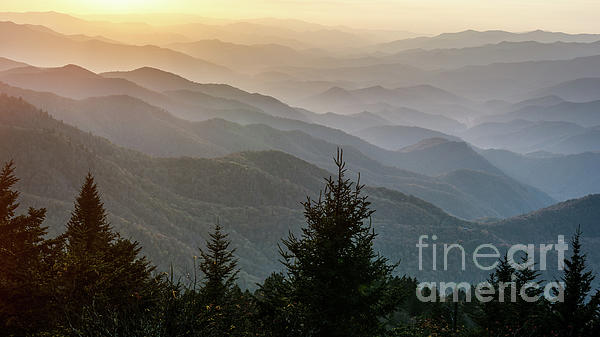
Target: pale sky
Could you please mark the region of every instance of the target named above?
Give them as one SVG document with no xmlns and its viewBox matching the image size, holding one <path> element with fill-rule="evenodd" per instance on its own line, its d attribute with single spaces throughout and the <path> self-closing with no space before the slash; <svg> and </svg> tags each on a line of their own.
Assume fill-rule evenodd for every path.
<svg viewBox="0 0 600 337">
<path fill-rule="evenodd" d="M 514 31 L 524 31 L 538 29 L 576 33 L 584 32 L 600 33 L 600 0 L 326 0 L 322 1 L 314 0 L 51 0 L 1 0 L 0 11 L 56 11 L 77 14 L 173 13 L 195 14 L 201 16 L 234 19 L 269 17 L 302 19 L 311 22 L 327 24 L 339 24 L 364 28 L 391 28 L 423 33 L 435 33 L 468 29 L 500 29 Z"/>
</svg>

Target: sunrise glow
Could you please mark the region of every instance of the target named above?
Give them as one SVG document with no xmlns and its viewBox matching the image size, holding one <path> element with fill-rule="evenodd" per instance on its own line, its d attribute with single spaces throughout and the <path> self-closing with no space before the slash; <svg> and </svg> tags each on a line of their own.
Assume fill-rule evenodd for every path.
<svg viewBox="0 0 600 337">
<path fill-rule="evenodd" d="M 456 0 L 335 0 L 327 1 L 307 0 L 303 1 L 275 0 L 109 0 L 59 0 L 50 2 L 39 0 L 4 0 L 0 6 L 0 11 L 47 11 L 51 10 L 77 14 L 92 14 L 97 18 L 114 16 L 111 19 L 124 20 L 139 18 L 142 13 L 185 14 L 189 22 L 191 15 L 229 19 L 243 19 L 263 17 L 293 18 L 328 24 L 358 25 L 371 28 L 394 28 L 426 33 L 435 33 L 468 29 L 504 29 L 516 31 L 530 30 L 540 28 L 547 30 L 559 30 L 573 32 L 600 32 L 600 23 L 597 19 L 597 15 L 600 11 L 600 2 L 587 0 L 523 1 L 512 0 L 502 1 Z"/>
</svg>

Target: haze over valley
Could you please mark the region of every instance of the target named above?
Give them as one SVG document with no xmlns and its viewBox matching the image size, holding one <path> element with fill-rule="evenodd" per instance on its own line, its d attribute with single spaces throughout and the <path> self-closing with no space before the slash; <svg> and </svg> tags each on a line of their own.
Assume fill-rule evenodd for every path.
<svg viewBox="0 0 600 337">
<path fill-rule="evenodd" d="M 320 20 L 258 16 L 221 18 L 198 15 L 91 13 L 5 10 L 0 6 L 0 163 L 14 162 L 20 196 L 18 214 L 30 207 L 46 208 L 47 237 L 60 236 L 73 213 L 73 202 L 87 173 L 94 175 L 112 227 L 123 237 L 140 242 L 141 252 L 157 269 L 191 281 L 199 248 L 210 236 L 217 221 L 229 235 L 240 269 L 236 284 L 254 292 L 274 272 L 284 271 L 278 246 L 291 233 L 301 237 L 306 215 L 302 202 L 322 196 L 325 179 L 338 173 L 339 164 L 332 159 L 341 148 L 349 180 L 360 180 L 373 210 L 374 249 L 393 263 L 401 261 L 395 276 L 409 275 L 420 280 L 477 281 L 486 279 L 490 272 L 470 267 L 465 271 L 419 270 L 415 245 L 422 234 L 437 234 L 437 245 L 459 243 L 471 250 L 481 243 L 492 243 L 505 250 L 515 243 L 553 243 L 559 235 L 571 236 L 580 227 L 590 270 L 600 271 L 600 28 L 582 33 L 578 30 L 506 29 L 469 29 L 435 32 L 399 26 L 349 25 L 342 15 Z M 561 275 L 550 271 L 541 276 L 553 279 Z"/>
</svg>

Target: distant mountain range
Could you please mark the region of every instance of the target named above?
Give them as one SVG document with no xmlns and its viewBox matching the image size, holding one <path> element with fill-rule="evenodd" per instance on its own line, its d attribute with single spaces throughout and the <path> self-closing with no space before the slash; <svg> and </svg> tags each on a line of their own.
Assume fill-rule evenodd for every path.
<svg viewBox="0 0 600 337">
<path fill-rule="evenodd" d="M 272 86 L 290 86 L 297 82 L 306 81 L 327 82 L 331 83 L 344 82 L 347 87 L 369 87 L 378 85 L 391 88 L 424 85 L 430 85 L 441 89 L 450 91 L 457 95 L 471 99 L 479 100 L 498 99 L 517 99 L 525 93 L 529 93 L 542 88 L 556 85 L 562 82 L 589 77 L 600 77 L 600 55 L 596 55 L 563 60 L 528 61 L 508 63 L 495 63 L 483 65 L 468 65 L 460 68 L 439 70 L 426 70 L 416 67 L 399 63 L 384 63 L 371 65 L 330 67 L 326 68 L 305 68 L 283 67 L 278 71 L 291 77 L 295 81 L 285 80 L 272 82 Z M 300 100 L 302 95 L 309 96 L 302 90 L 298 90 L 300 94 L 296 99 Z"/>
<path fill-rule="evenodd" d="M 29 98 L 64 121 L 106 137 L 117 144 L 143 151 L 149 154 L 163 156 L 191 156 L 212 157 L 240 151 L 277 149 L 294 155 L 325 168 L 332 169 L 330 156 L 338 144 L 346 148 L 348 158 L 352 159 L 366 182 L 375 186 L 384 186 L 416 195 L 431 201 L 452 213 L 465 218 L 474 218 L 486 216 L 507 216 L 538 208 L 551 203 L 552 199 L 540 191 L 530 190 L 527 196 L 515 193 L 521 200 L 521 206 L 507 213 L 498 213 L 493 203 L 488 203 L 485 199 L 476 201 L 468 194 L 461 193 L 462 186 L 453 186 L 430 177 L 398 169 L 403 168 L 413 169 L 428 166 L 426 156 L 407 160 L 411 154 L 387 151 L 347 134 L 324 127 L 291 120 L 277 119 L 286 130 L 281 130 L 263 125 L 249 125 L 245 127 L 220 120 L 213 120 L 200 123 L 187 122 L 138 100 L 122 96 L 90 98 L 82 101 L 65 100 L 58 97 L 4 86 L 5 93 Z M 435 174 L 461 168 L 478 169 L 487 167 L 464 160 L 438 168 L 434 171 L 424 170 L 425 174 Z M 500 172 L 491 168 L 487 171 L 492 176 Z"/>
<path fill-rule="evenodd" d="M 565 81 L 588 77 L 600 77 L 600 55 L 581 57 L 567 60 L 531 61 L 512 63 L 499 63 L 487 65 L 472 65 L 439 73 L 431 79 L 432 84 L 444 88 L 452 88 L 453 92 L 470 97 L 490 98 L 517 97 L 522 96 L 524 92 L 530 92 L 537 89 L 558 84 Z"/>
<path fill-rule="evenodd" d="M 360 29 L 340 26 L 327 26 L 298 20 L 269 18 L 236 20 L 216 19 L 190 15 L 168 15 L 154 14 L 155 20 L 170 23 L 156 26 L 142 21 L 153 15 L 143 14 L 138 22 L 122 22 L 115 20 L 111 21 L 76 17 L 68 14 L 53 12 L 30 12 L 24 13 L 4 12 L 0 14 L 0 19 L 23 24 L 41 24 L 66 35 L 80 34 L 132 44 L 168 45 L 174 43 L 216 39 L 242 45 L 261 44 L 278 44 L 289 47 L 309 49 L 318 48 L 354 48 L 358 46 L 369 45 L 402 37 L 411 37 L 417 34 L 404 31 L 394 30 Z M 184 22 L 176 16 L 184 17 Z"/>
<path fill-rule="evenodd" d="M 204 93 L 204 94 L 231 100 L 236 100 L 249 105 L 254 106 L 271 115 L 279 117 L 284 117 L 302 120 L 306 119 L 302 113 L 293 108 L 270 96 L 247 92 L 226 84 L 200 83 L 191 81 L 180 76 L 155 68 L 144 67 L 132 71 L 122 72 L 109 72 L 100 74 L 104 77 L 109 78 L 119 78 L 126 79 L 140 85 L 160 92 L 164 92 L 182 90 Z"/>
<path fill-rule="evenodd" d="M 466 146 L 457 146 L 448 151 L 431 148 L 419 155 L 419 151 L 401 152 L 392 151 L 432 137 L 440 137 L 456 141 L 455 136 L 417 127 L 389 126 L 403 121 L 392 111 L 381 111 L 377 114 L 361 113 L 356 115 L 318 114 L 306 110 L 293 108 L 269 96 L 249 93 L 231 86 L 195 83 L 176 75 L 152 68 L 144 68 L 129 72 L 115 72 L 98 75 L 76 66 L 49 69 L 24 67 L 19 67 L 0 73 L 0 79 L 39 90 L 58 91 L 72 97 L 88 97 L 82 100 L 74 100 L 46 93 L 24 90 L 14 86 L 1 85 L 2 92 L 23 97 L 57 117 L 83 129 L 108 138 L 117 144 L 160 156 L 176 156 L 180 155 L 213 157 L 244 150 L 279 149 L 324 167 L 329 163 L 327 151 L 316 152 L 305 145 L 313 143 L 312 148 L 322 146 L 333 151 L 336 145 L 355 148 L 364 175 L 374 185 L 389 186 L 424 198 L 461 217 L 471 218 L 497 214 L 492 202 L 484 206 L 467 206 L 471 197 L 458 193 L 461 202 L 457 203 L 443 196 L 445 192 L 422 176 L 419 184 L 409 185 L 391 177 L 385 166 L 420 172 L 429 175 L 442 175 L 459 169 L 482 170 L 494 175 L 498 172 Z M 548 151 L 558 153 L 574 153 L 597 150 L 598 130 L 560 122 L 517 122 L 484 124 L 468 130 L 461 136 L 481 147 L 504 148 L 519 152 Z M 519 175 L 514 175 L 507 165 L 492 161 L 492 165 L 512 177 L 543 190 L 559 200 L 583 195 L 574 191 L 596 192 L 594 188 L 575 189 L 569 193 L 558 192 L 543 183 L 533 183 Z M 240 125 L 214 122 L 202 124 L 189 123 L 181 118 L 201 121 L 216 118 L 222 118 L 242 125 L 263 124 L 271 128 L 261 129 L 255 127 L 238 129 Z M 362 134 L 367 141 L 336 129 L 336 123 L 351 133 L 361 124 L 375 126 L 370 135 Z M 552 108 L 552 103 L 562 100 L 550 97 L 542 100 L 536 99 L 513 104 L 513 107 L 531 108 L 530 103 Z M 544 206 L 549 201 L 543 201 L 523 209 L 513 210 L 509 215 Z M 576 176 L 565 172 L 564 176 L 556 178 L 558 187 Z M 284 131 L 301 131 L 304 140 L 291 140 L 292 133 L 278 133 Z M 52 79 L 61 78 L 67 85 L 54 89 Z M 580 169 L 587 170 L 594 168 L 594 164 L 584 162 Z M 275 114 L 289 113 L 290 119 L 270 115 Z M 271 139 L 265 138 L 260 132 L 274 135 Z M 213 130 L 224 130 L 221 136 Z M 113 125 L 115 120 L 119 121 L 118 128 Z M 137 98 L 125 97 L 124 92 Z M 315 145 L 325 140 L 325 145 Z M 406 173 L 394 173 L 395 177 Z M 290 141 L 281 142 L 284 137 Z M 235 132 L 242 132 L 242 137 Z M 457 151 L 453 158 L 452 151 Z"/>
<path fill-rule="evenodd" d="M 536 96 L 543 95 L 554 95 L 568 101 L 575 102 L 583 102 L 596 101 L 600 100 L 600 78 L 595 77 L 593 78 L 579 78 L 574 80 L 563 82 L 551 87 L 541 89 L 531 94 Z"/>
<path fill-rule="evenodd" d="M 81 40 L 60 34 L 42 26 L 26 25 L 21 25 L 10 22 L 0 22 L 0 29 L 5 33 L 0 36 L 0 42 L 2 55 L 11 59 L 16 59 L 27 63 L 50 67 L 60 66 L 71 63 L 80 65 L 95 71 L 104 71 L 120 69 L 130 69 L 145 66 L 152 66 L 178 73 L 185 73 L 192 78 L 201 79 L 206 82 L 215 82 L 234 81 L 236 75 L 230 70 L 222 66 L 198 59 L 185 54 L 168 49 L 150 45 L 141 46 L 107 42 L 102 40 L 94 39 Z"/>
<path fill-rule="evenodd" d="M 399 125 L 380 125 L 366 128 L 352 133 L 373 144 L 386 149 L 394 151 L 417 143 L 423 140 L 431 138 L 443 138 L 449 140 L 461 140 L 457 137 L 436 131 L 424 128 Z"/>
<path fill-rule="evenodd" d="M 248 287 L 278 268 L 276 244 L 289 230 L 297 231 L 303 220 L 299 203 L 306 195 L 315 196 L 322 185 L 322 178 L 330 173 L 282 152 L 247 152 L 214 159 L 172 158 L 152 158 L 139 153 L 114 146 L 107 141 L 59 122 L 21 100 L 0 96 L 2 103 L 0 118 L 0 161 L 15 159 L 18 174 L 22 179 L 18 186 L 23 193 L 22 205 L 43 206 L 48 208 L 48 223 L 52 233 L 61 231 L 69 215 L 79 184 L 89 170 L 95 174 L 113 225 L 124 235 L 140 241 L 146 254 L 164 271 L 171 263 L 185 270 L 198 246 L 217 217 L 231 235 L 244 271 L 242 278 Z M 403 258 L 402 271 L 423 277 L 431 276 L 432 271 L 419 273 L 412 259 L 417 252 L 411 248 L 419 235 L 434 230 L 442 242 L 461 242 L 468 248 L 482 242 L 522 242 L 511 235 L 511 220 L 490 225 L 464 221 L 451 216 L 431 204 L 417 198 L 383 188 L 366 188 L 376 211 L 373 220 L 378 234 L 377 249 L 394 260 Z M 597 209 L 594 199 L 583 199 L 564 208 L 565 216 L 580 220 L 586 210 Z M 474 176 L 467 171 L 456 171 L 443 179 L 473 181 Z M 551 228 L 545 234 L 549 239 L 556 230 L 569 235 L 571 223 L 563 220 L 561 228 Z M 497 188 L 497 182 L 490 181 L 484 173 L 478 172 L 475 186 L 487 182 Z M 533 235 L 537 229 L 530 225 L 524 225 L 524 235 Z M 510 204 L 499 193 L 494 196 L 505 207 Z M 469 275 L 475 280 L 486 276 L 475 272 Z M 444 279 L 451 279 L 455 273 L 440 275 Z M 352 170 L 354 160 L 346 158 Z M 551 212 L 558 217 L 552 208 L 539 213 Z"/>
<path fill-rule="evenodd" d="M 600 125 L 600 114 L 598 114 L 600 107 L 600 100 L 582 103 L 566 102 L 562 102 L 554 105 L 546 106 L 529 105 L 505 114 L 490 116 L 485 119 L 492 121 L 506 122 L 518 119 L 533 121 L 557 121 L 574 123 L 584 127 Z"/>
<path fill-rule="evenodd" d="M 586 128 L 573 123 L 561 121 L 532 121 L 521 119 L 515 119 L 507 123 L 493 122 L 480 124 L 461 133 L 462 138 L 479 147 L 505 149 L 521 153 L 527 153 L 541 151 L 568 154 L 574 154 L 589 151 L 600 151 L 600 139 L 597 127 Z"/>
<path fill-rule="evenodd" d="M 424 37 L 405 32 L 328 26 L 296 20 L 269 19 L 223 20 L 172 14 L 162 26 L 139 22 L 116 22 L 49 13 L 0 13 L 0 163 L 15 159 L 23 206 L 47 207 L 51 236 L 63 230 L 80 184 L 88 171 L 95 174 L 113 225 L 122 235 L 140 241 L 146 254 L 164 271 L 173 263 L 184 276 L 212 224 L 218 220 L 230 234 L 242 266 L 242 285 L 250 288 L 280 267 L 276 246 L 288 232 L 297 233 L 304 220 L 300 202 L 317 195 L 335 168 L 331 156 L 342 147 L 350 179 L 360 178 L 376 212 L 371 220 L 378 235 L 375 249 L 401 265 L 398 271 L 425 280 L 485 279 L 488 275 L 472 268 L 465 274 L 457 270 L 446 273 L 416 270 L 418 235 L 436 233 L 439 243 L 461 243 L 468 251 L 482 243 L 493 243 L 503 249 L 513 243 L 552 242 L 559 235 L 569 236 L 581 224 L 593 269 L 600 267 L 598 216 L 600 204 L 600 35 L 536 31 L 519 33 L 500 31 L 468 31 Z"/>
<path fill-rule="evenodd" d="M 0 95 L 2 103 L 0 118 L 0 161 L 15 159 L 17 173 L 22 179 L 18 186 L 23 193 L 22 205 L 43 206 L 48 208 L 48 223 L 52 233 L 61 231 L 68 217 L 77 188 L 88 170 L 95 174 L 113 225 L 124 235 L 141 241 L 147 255 L 164 270 L 172 263 L 184 268 L 199 244 L 206 237 L 209 226 L 218 218 L 231 234 L 245 274 L 241 275 L 248 286 L 278 268 L 276 244 L 289 230 L 297 231 L 303 220 L 299 203 L 306 195 L 315 196 L 328 172 L 282 152 L 247 152 L 214 159 L 174 158 L 152 158 L 139 153 L 114 146 L 107 141 L 59 122 L 21 100 Z M 377 212 L 374 218 L 375 229 L 381 235 L 376 245 L 382 253 L 394 259 L 406 258 L 403 270 L 411 272 L 416 269 L 409 258 L 415 252 L 407 248 L 419 232 L 435 230 L 444 242 L 456 242 L 459 236 L 469 246 L 481 242 L 499 242 L 504 233 L 499 223 L 491 230 L 484 225 L 463 221 L 448 215 L 438 208 L 417 198 L 383 188 L 367 188 L 367 192 Z M 460 172 L 450 175 L 446 179 L 460 179 Z M 489 180 L 479 172 L 484 182 Z M 355 162 L 349 157 L 348 164 Z M 470 233 L 468 240 L 464 233 Z"/>
<path fill-rule="evenodd" d="M 473 30 L 466 30 L 461 32 L 451 33 L 445 33 L 430 37 L 419 37 L 400 40 L 378 45 L 375 49 L 379 51 L 390 52 L 397 52 L 409 49 L 437 49 L 464 48 L 504 42 L 522 42 L 535 41 L 544 43 L 563 42 L 573 42 L 586 43 L 600 41 L 600 34 L 568 34 L 560 32 L 553 32 L 538 30 L 521 33 L 515 33 L 498 30 L 479 31 Z"/>
<path fill-rule="evenodd" d="M 485 172 L 495 175 L 503 175 L 502 171 L 495 167 L 471 148 L 468 144 L 462 141 L 450 140 L 443 138 L 432 138 L 422 140 L 415 144 L 403 148 L 398 151 L 400 165 L 405 169 L 417 172 L 422 172 L 431 175 L 438 175 L 461 169 L 466 169 Z"/>
<path fill-rule="evenodd" d="M 2 71 L 20 67 L 24 67 L 29 66 L 25 63 L 15 61 L 2 57 L 0 57 L 0 71 Z"/>
<path fill-rule="evenodd" d="M 306 119 L 303 114 L 271 97 L 257 94 L 251 94 L 228 85 L 206 84 L 194 83 L 172 74 L 152 68 L 142 68 L 129 72 L 106 73 L 101 76 L 74 64 L 56 68 L 46 68 L 26 67 L 10 69 L 0 73 L 0 81 L 16 86 L 33 90 L 53 92 L 59 95 L 77 99 L 109 95 L 129 95 L 170 111 L 184 118 L 192 120 L 203 120 L 229 114 L 234 114 L 240 118 L 244 118 L 244 113 L 256 114 L 265 112 L 284 117 L 290 117 L 301 120 Z M 146 84 L 152 84 L 142 79 L 146 76 L 153 77 L 152 83 L 162 83 L 156 92 L 145 87 L 156 88 L 152 85 L 140 86 Z M 194 90 L 193 95 L 187 95 L 183 90 Z M 62 82 L 60 86 L 54 85 L 57 81 Z M 167 83 L 174 83 L 170 87 Z"/>
<path fill-rule="evenodd" d="M 328 106 L 329 100 L 319 103 L 314 96 L 336 86 L 354 90 L 381 86 L 387 88 L 405 88 L 392 103 L 369 90 L 369 94 L 377 96 L 377 101 L 397 107 L 406 107 L 426 113 L 448 117 L 464 123 L 477 116 L 477 108 L 463 99 L 509 99 L 566 81 L 600 76 L 594 69 L 600 69 L 600 36 L 592 34 L 569 34 L 538 31 L 523 33 L 496 31 L 479 32 L 469 31 L 396 41 L 390 45 L 404 46 L 393 55 L 373 54 L 361 48 L 389 33 L 381 31 L 361 31 L 339 27 L 335 29 L 298 22 L 261 21 L 179 24 L 158 28 L 142 24 L 113 24 L 97 21 L 89 21 L 56 13 L 0 13 L 0 19 L 43 23 L 59 31 L 40 25 L 18 24 L 8 21 L 0 22 L 6 41 L 0 39 L 2 56 L 37 66 L 56 67 L 71 63 L 80 65 L 95 72 L 135 69 L 145 67 L 159 68 L 204 83 L 229 83 L 247 90 L 275 94 L 282 100 L 319 112 L 349 113 L 339 104 Z M 142 45 L 130 44 L 132 36 L 125 35 L 124 42 L 114 38 L 118 31 L 130 31 L 135 37 L 159 30 L 158 39 L 172 42 Z M 440 93 L 444 89 L 463 100 L 440 101 Z M 304 43 L 317 36 L 321 42 L 314 42 L 323 48 L 313 48 Z M 325 40 L 340 41 L 340 45 L 327 48 L 321 43 Z M 351 113 L 369 111 L 358 105 Z M 424 94 L 433 99 L 430 103 L 421 99 Z M 104 27 L 109 37 L 99 36 Z M 81 31 L 73 35 L 74 27 L 80 27 Z M 119 54 L 119 59 L 110 56 Z M 183 32 L 190 32 L 187 38 Z"/>
<path fill-rule="evenodd" d="M 485 150 L 480 152 L 487 160 L 507 174 L 520 181 L 525 182 L 542 190 L 558 200 L 565 200 L 596 193 L 600 187 L 600 178 L 596 173 L 600 168 L 600 152 L 590 152 L 568 155 L 558 155 L 552 154 L 539 156 L 533 155 L 521 155 L 505 150 Z"/>
<path fill-rule="evenodd" d="M 486 65 L 494 63 L 509 63 L 529 61 L 556 60 L 562 60 L 588 56 L 600 55 L 600 42 L 596 41 L 588 43 L 574 42 L 560 42 L 543 43 L 533 40 L 517 42 L 508 42 L 504 40 L 498 43 L 492 39 L 490 44 L 478 45 L 470 47 L 452 47 L 441 49 L 412 49 L 377 58 L 368 62 L 393 63 L 400 63 L 426 69 L 449 69 L 458 68 L 470 65 Z M 597 39 L 600 40 L 600 34 Z"/>
<path fill-rule="evenodd" d="M 166 45 L 168 48 L 185 53 L 189 55 L 231 68 L 254 73 L 263 71 L 268 68 L 280 66 L 317 64 L 323 62 L 322 58 L 326 58 L 329 56 L 324 52 L 316 50 L 299 51 L 287 46 L 275 44 L 261 44 L 247 45 L 237 44 L 214 39 L 189 42 L 181 42 Z"/>
<path fill-rule="evenodd" d="M 340 114 L 331 112 L 325 113 L 315 113 L 304 109 L 300 109 L 308 118 L 312 122 L 333 128 L 342 130 L 353 134 L 367 127 L 375 127 L 389 125 L 394 124 L 377 114 L 365 111 L 352 114 Z"/>
<path fill-rule="evenodd" d="M 155 93 L 134 83 L 121 79 L 109 79 L 98 75 L 82 67 L 72 64 L 61 67 L 49 68 L 41 68 L 30 66 L 15 68 L 1 72 L 0 75 L 0 80 L 8 84 L 24 88 L 40 91 L 52 92 L 62 96 L 77 99 L 87 98 L 97 96 L 102 96 L 120 94 L 136 97 L 150 101 L 158 101 Z M 55 85 L 58 81 L 61 85 Z"/>
<path fill-rule="evenodd" d="M 390 89 L 379 86 L 353 90 L 348 90 L 337 87 L 332 88 L 322 93 L 304 100 L 301 105 L 313 110 L 324 112 L 331 111 L 348 114 L 358 113 L 366 111 L 374 113 L 395 124 L 415 126 L 449 132 L 456 131 L 465 127 L 460 123 L 446 116 L 420 111 L 418 109 L 438 111 L 446 106 L 464 104 L 467 100 L 433 86 L 421 86 Z"/>
</svg>

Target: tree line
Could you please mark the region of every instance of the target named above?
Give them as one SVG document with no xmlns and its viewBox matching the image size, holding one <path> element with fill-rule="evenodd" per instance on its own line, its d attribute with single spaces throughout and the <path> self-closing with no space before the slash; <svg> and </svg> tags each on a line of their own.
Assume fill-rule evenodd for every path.
<svg viewBox="0 0 600 337">
<path fill-rule="evenodd" d="M 318 198 L 303 201 L 306 224 L 299 234 L 291 233 L 280 242 L 279 251 L 285 272 L 273 273 L 253 292 L 240 289 L 236 283 L 238 273 L 237 260 L 227 233 L 218 223 L 199 252 L 197 267 L 201 277 L 197 282 L 182 282 L 171 272 L 161 273 L 140 253 L 141 248 L 138 243 L 122 237 L 111 227 L 97 186 L 91 173 L 86 176 L 63 234 L 48 239 L 44 222 L 46 209 L 29 208 L 24 214 L 17 214 L 19 193 L 14 188 L 17 181 L 14 163 L 6 163 L 0 174 L 0 336 L 316 336 L 320 337 L 355 336 L 600 336 L 600 296 L 598 291 L 592 292 L 593 273 L 587 268 L 578 230 L 571 240 L 572 253 L 565 266 L 561 281 L 565 284 L 564 301 L 552 303 L 543 299 L 535 302 L 495 299 L 489 302 L 466 301 L 464 293 L 447 302 L 423 303 L 416 298 L 417 279 L 398 275 L 398 266 L 374 251 L 373 242 L 376 236 L 370 221 L 373 211 L 361 184 L 346 178 L 343 157 L 340 151 L 335 159 L 338 170 L 337 176 L 326 179 L 325 187 Z M 539 273 L 528 269 L 515 271 L 504 257 L 489 278 L 491 284 L 513 281 L 519 289 L 529 282 L 541 282 Z"/>
</svg>

